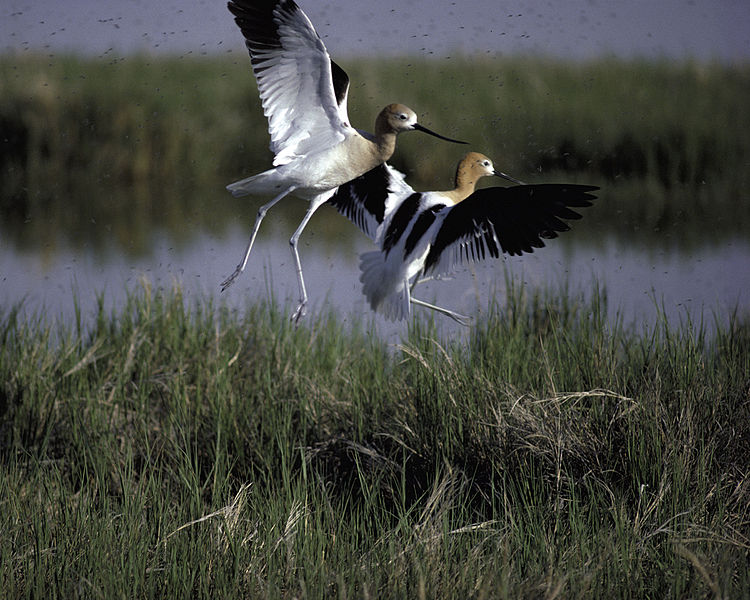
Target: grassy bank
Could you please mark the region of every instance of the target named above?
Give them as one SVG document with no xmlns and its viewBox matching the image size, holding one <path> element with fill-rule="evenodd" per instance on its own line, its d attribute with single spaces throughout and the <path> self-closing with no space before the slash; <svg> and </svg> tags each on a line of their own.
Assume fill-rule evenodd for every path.
<svg viewBox="0 0 750 600">
<path fill-rule="evenodd" d="M 373 118 L 383 105 L 396 99 L 416 108 L 423 123 L 446 134 L 470 141 L 472 148 L 490 154 L 505 171 L 527 181 L 565 180 L 600 184 L 607 192 L 591 227 L 622 235 L 662 238 L 665 230 L 679 231 L 683 243 L 705 235 L 736 235 L 750 227 L 750 116 L 744 106 L 750 93 L 750 72 L 747 67 L 615 61 L 568 63 L 518 58 L 488 59 L 458 57 L 447 62 L 401 59 L 341 62 L 351 75 L 350 112 L 354 125 L 371 130 Z M 186 222 L 219 229 L 237 218 L 239 210 L 249 217 L 258 204 L 230 199 L 223 189 L 226 183 L 269 167 L 268 134 L 245 52 L 237 52 L 226 58 L 172 58 L 128 57 L 105 61 L 66 57 L 0 56 L 0 127 L 0 205 L 7 234 L 20 244 L 65 232 L 72 241 L 97 235 L 96 228 L 81 232 L 91 221 L 108 226 L 99 236 L 132 239 L 132 232 L 164 228 L 177 238 L 189 231 Z M 413 134 L 402 136 L 393 163 L 408 173 L 411 184 L 420 190 L 447 187 L 463 149 Z"/>
<path fill-rule="evenodd" d="M 428 322 L 414 325 L 400 347 L 391 350 L 362 330 L 346 331 L 333 316 L 317 315 L 296 331 L 277 310 L 254 305 L 241 317 L 205 303 L 186 308 L 178 292 L 160 296 L 144 289 L 118 314 L 99 313 L 94 327 L 60 330 L 39 322 L 20 322 L 12 310 L 0 316 L 0 585 L 6 597 L 253 597 L 290 598 L 747 597 L 750 593 L 750 473 L 750 329 L 747 322 L 720 328 L 711 340 L 685 328 L 635 332 L 605 324 L 602 299 L 587 303 L 562 295 L 527 298 L 512 289 L 461 348 L 439 338 Z"/>
</svg>

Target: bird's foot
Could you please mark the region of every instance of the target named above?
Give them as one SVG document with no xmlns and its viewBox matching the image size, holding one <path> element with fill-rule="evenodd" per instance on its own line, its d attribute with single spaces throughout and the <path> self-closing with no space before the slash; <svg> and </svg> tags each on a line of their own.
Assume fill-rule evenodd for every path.
<svg viewBox="0 0 750 600">
<path fill-rule="evenodd" d="M 242 272 L 242 269 L 239 265 L 236 270 L 226 279 L 220 284 L 222 292 L 232 285 L 236 279 Z"/>
<path fill-rule="evenodd" d="M 306 306 L 307 302 L 303 300 L 299 305 L 293 314 L 291 315 L 290 320 L 292 322 L 297 326 L 301 318 L 305 316 L 306 312 Z"/>
<path fill-rule="evenodd" d="M 461 325 L 469 328 L 472 322 L 472 318 L 468 316 L 463 315 L 451 311 L 444 313 L 448 316 Z"/>
</svg>

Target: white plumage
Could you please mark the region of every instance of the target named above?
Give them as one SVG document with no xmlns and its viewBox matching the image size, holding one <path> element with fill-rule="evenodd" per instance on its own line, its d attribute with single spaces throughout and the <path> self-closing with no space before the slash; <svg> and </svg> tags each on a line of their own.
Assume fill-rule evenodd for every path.
<svg viewBox="0 0 750 600">
<path fill-rule="evenodd" d="M 272 200 L 260 207 L 243 259 L 232 275 L 221 284 L 225 290 L 245 268 L 261 222 L 269 209 L 287 195 L 293 194 L 310 202 L 307 213 L 290 239 L 300 290 L 300 303 L 292 318 L 296 321 L 304 314 L 307 297 L 297 245 L 300 234 L 315 211 L 334 194 L 336 188 L 386 161 L 394 152 L 397 135 L 404 131 L 419 130 L 450 141 L 418 124 L 415 112 L 400 104 L 387 105 L 377 116 L 374 135 L 358 131 L 350 126 L 347 112 L 348 76 L 330 57 L 323 43 L 308 18 L 292 0 L 231 0 L 228 6 L 245 38 L 265 115 L 268 119 L 274 168 L 231 184 L 227 188 L 235 197 L 249 194 L 274 195 Z"/>
<path fill-rule="evenodd" d="M 446 191 L 416 192 L 403 181 L 403 176 L 390 166 L 382 165 L 339 188 L 330 202 L 376 242 L 378 250 L 361 254 L 360 267 L 364 293 L 373 309 L 392 320 L 408 318 L 413 304 L 436 310 L 463 324 L 468 324 L 468 318 L 453 311 L 432 305 L 412 297 L 411 292 L 420 281 L 451 273 L 459 264 L 507 254 L 521 254 L 544 246 L 542 238 L 551 239 L 570 228 L 562 219 L 579 219 L 580 215 L 568 207 L 587 207 L 595 197 L 590 193 L 598 188 L 586 185 L 550 184 L 527 185 L 495 169 L 490 159 L 472 151 L 462 159 L 457 168 L 454 188 Z M 518 184 L 507 188 L 496 187 L 475 190 L 477 180 L 487 175 L 496 175 Z"/>
</svg>

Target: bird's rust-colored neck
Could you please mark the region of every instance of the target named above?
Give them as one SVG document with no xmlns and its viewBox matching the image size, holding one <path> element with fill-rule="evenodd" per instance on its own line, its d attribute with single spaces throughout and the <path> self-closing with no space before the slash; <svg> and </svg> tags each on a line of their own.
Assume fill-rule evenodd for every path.
<svg viewBox="0 0 750 600">
<path fill-rule="evenodd" d="M 454 204 L 462 201 L 469 197 L 475 191 L 476 185 L 479 179 L 488 174 L 483 171 L 476 168 L 472 162 L 464 160 L 459 163 L 457 168 L 454 180 L 454 188 L 441 193 L 453 201 Z"/>
<path fill-rule="evenodd" d="M 374 142 L 377 148 L 377 154 L 382 161 L 388 161 L 395 151 L 397 132 L 395 132 L 388 121 L 388 116 L 385 110 L 378 115 L 375 124 L 375 138 Z"/>
</svg>

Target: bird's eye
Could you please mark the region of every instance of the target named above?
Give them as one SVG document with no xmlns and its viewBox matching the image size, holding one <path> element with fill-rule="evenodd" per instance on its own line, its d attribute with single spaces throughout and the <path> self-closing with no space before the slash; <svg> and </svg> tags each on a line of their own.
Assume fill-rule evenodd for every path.
<svg viewBox="0 0 750 600">
<path fill-rule="evenodd" d="M 405 120 L 407 119 L 407 115 L 402 113 L 399 116 L 399 117 L 401 120 Z"/>
<path fill-rule="evenodd" d="M 490 166 L 490 162 L 488 161 L 484 161 L 483 164 L 483 166 L 488 167 Z"/>
</svg>

